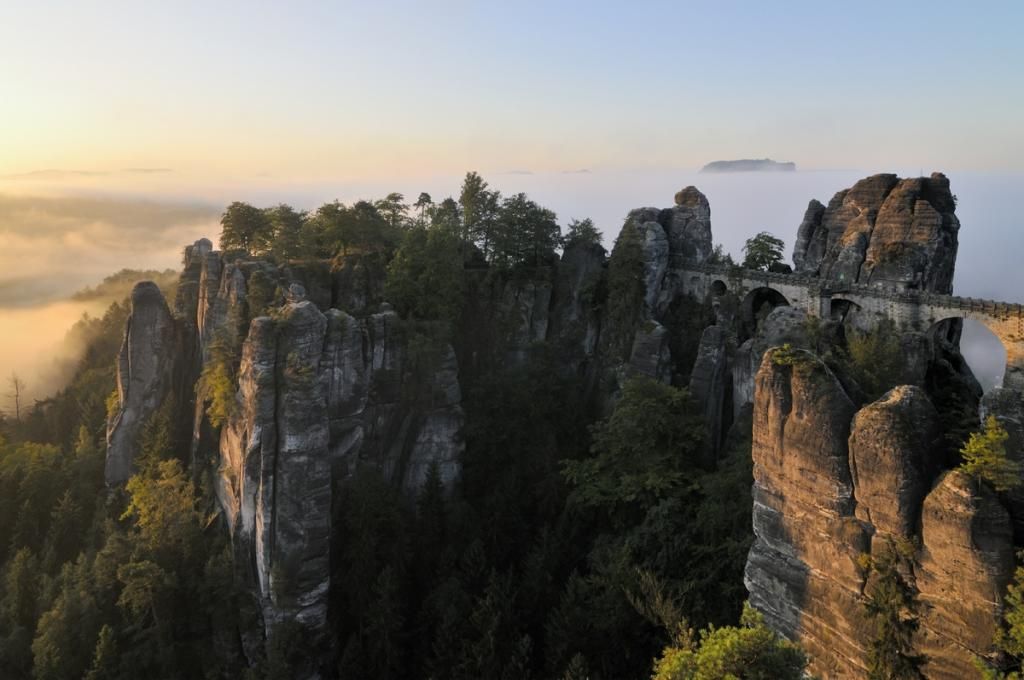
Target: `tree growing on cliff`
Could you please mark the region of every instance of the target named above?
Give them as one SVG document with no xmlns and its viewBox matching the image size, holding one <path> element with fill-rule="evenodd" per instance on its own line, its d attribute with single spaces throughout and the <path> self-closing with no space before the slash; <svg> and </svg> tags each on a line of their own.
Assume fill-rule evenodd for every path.
<svg viewBox="0 0 1024 680">
<path fill-rule="evenodd" d="M 221 218 L 222 231 L 220 239 L 220 248 L 225 251 L 232 250 L 243 250 L 253 255 L 262 254 L 268 250 L 273 239 L 273 227 L 265 212 L 247 203 L 235 201 L 228 206 Z"/>
<path fill-rule="evenodd" d="M 781 638 L 765 625 L 763 616 L 747 603 L 744 607 L 739 626 L 709 627 L 701 632 L 699 640 L 695 640 L 693 632 L 684 625 L 680 625 L 673 644 L 665 648 L 660 658 L 656 660 L 652 680 L 719 680 L 723 678 L 748 678 L 754 680 L 801 680 L 807 664 L 806 656 L 796 645 Z"/>
<path fill-rule="evenodd" d="M 1013 580 L 1004 597 L 1004 627 L 997 632 L 995 642 L 996 649 L 1005 655 L 1001 669 L 991 668 L 987 659 L 978 659 L 976 662 L 985 680 L 1018 680 L 1022 677 L 1020 671 L 1024 654 L 1024 567 L 1019 562 L 1024 556 L 1024 552 L 1018 552 L 1018 565 L 1015 571 Z"/>
<path fill-rule="evenodd" d="M 486 257 L 491 252 L 498 213 L 500 198 L 500 192 L 488 190 L 488 184 L 476 171 L 466 173 L 460 192 L 459 203 L 461 210 L 461 238 L 465 248 L 472 242 L 477 243 Z"/>
<path fill-rule="evenodd" d="M 402 243 L 388 267 L 385 285 L 385 296 L 402 316 L 423 320 L 453 321 L 457 317 L 463 301 L 464 280 L 460 244 L 457 234 L 452 230 L 440 227 L 424 228 L 415 225 L 405 233 Z"/>
<path fill-rule="evenodd" d="M 773 265 L 782 262 L 785 243 L 768 232 L 761 232 L 746 241 L 743 250 L 745 256 L 742 265 L 745 269 L 768 271 Z"/>
<path fill-rule="evenodd" d="M 971 434 L 969 439 L 960 452 L 963 459 L 960 469 L 968 474 L 989 484 L 997 491 L 1006 491 L 1022 485 L 1022 467 L 1020 463 L 1008 458 L 1005 444 L 1009 435 L 996 418 L 990 415 L 986 420 L 982 431 Z"/>
<path fill-rule="evenodd" d="M 306 241 L 304 230 L 305 222 L 308 216 L 305 211 L 297 211 L 288 204 L 280 204 L 263 210 L 269 223 L 272 235 L 270 250 L 275 256 L 284 260 L 299 259 L 309 256 L 310 250 Z"/>
<path fill-rule="evenodd" d="M 491 261 L 497 265 L 506 267 L 519 265 L 536 266 L 541 264 L 553 253 L 560 243 L 560 229 L 554 213 L 531 200 L 523 192 L 504 199 L 498 214 L 490 249 Z"/>
<path fill-rule="evenodd" d="M 874 629 L 874 635 L 868 649 L 869 680 L 913 680 L 924 678 L 921 668 L 927 657 L 914 653 L 913 638 L 919 626 L 917 614 L 917 603 L 912 589 L 903 576 L 913 550 L 911 545 L 890 540 L 877 557 L 863 555 L 861 564 L 873 575 L 874 584 L 865 606 L 866 614 Z"/>
<path fill-rule="evenodd" d="M 603 237 L 600 231 L 596 227 L 591 219 L 587 218 L 582 220 L 573 219 L 567 227 L 566 233 L 562 240 L 563 247 L 579 244 L 589 244 L 600 245 Z"/>
<path fill-rule="evenodd" d="M 847 338 L 844 366 L 870 401 L 876 400 L 901 381 L 904 359 L 900 347 L 900 338 L 893 323 L 885 319 L 872 330 L 866 333 L 854 330 L 850 331 Z"/>
</svg>

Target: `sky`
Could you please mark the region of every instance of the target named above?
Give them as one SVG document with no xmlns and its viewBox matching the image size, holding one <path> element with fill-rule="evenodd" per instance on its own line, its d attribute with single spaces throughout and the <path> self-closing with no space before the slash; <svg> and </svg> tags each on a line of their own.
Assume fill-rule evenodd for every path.
<svg viewBox="0 0 1024 680">
<path fill-rule="evenodd" d="M 122 268 L 159 269 L 178 266 L 182 246 L 204 235 L 217 240 L 219 214 L 232 199 L 313 209 L 321 202 L 429 192 L 437 199 L 456 193 L 463 173 L 475 169 L 504 194 L 522 191 L 567 219 L 593 217 L 610 246 L 629 208 L 668 205 L 677 189 L 694 183 L 710 197 L 714 238 L 737 256 L 746 237 L 765 229 L 784 238 L 788 252 L 809 199 L 827 199 L 863 176 L 890 171 L 905 176 L 945 171 L 960 199 L 961 243 L 955 286 L 960 294 L 1024 302 L 1024 239 L 1016 197 L 1024 181 L 1024 55 L 1024 2 L 876 2 L 521 2 L 175 2 L 0 2 L 0 376 L 17 367 L 29 377 L 58 350 L 65 329 L 88 308 L 66 302 L 67 294 Z M 712 160 L 765 157 L 797 163 L 794 175 L 701 176 L 695 171 Z M 974 365 L 989 373 L 1000 369 L 999 346 L 971 341 Z"/>
<path fill-rule="evenodd" d="M 1024 2 L 1008 2 L 699 2 L 327 2 L 42 2 L 5 2 L 0 29 L 0 67 L 2 71 L 0 174 L 7 185 L 41 176 L 85 179 L 116 172 L 126 187 L 144 183 L 153 174 L 173 174 L 181 182 L 360 180 L 479 170 L 483 172 L 695 168 L 718 158 L 771 157 L 815 169 L 906 166 L 988 171 L 1023 169 L 1024 53 Z"/>
</svg>

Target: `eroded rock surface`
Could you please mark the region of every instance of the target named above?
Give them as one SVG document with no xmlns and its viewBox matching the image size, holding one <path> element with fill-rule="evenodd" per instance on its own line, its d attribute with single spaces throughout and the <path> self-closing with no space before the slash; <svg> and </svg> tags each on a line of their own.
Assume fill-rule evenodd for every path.
<svg viewBox="0 0 1024 680">
<path fill-rule="evenodd" d="M 959 227 L 948 179 L 940 173 L 933 173 L 930 177 L 900 179 L 893 174 L 879 174 L 860 180 L 851 188 L 838 192 L 823 211 L 817 201 L 811 201 L 799 230 L 793 257 L 797 273 L 816 274 L 830 281 L 916 288 L 944 294 L 951 294 Z"/>
<path fill-rule="evenodd" d="M 928 677 L 943 680 L 957 680 L 977 676 L 974 657 L 989 655 L 1002 610 L 1001 598 L 1012 576 L 1014 565 L 1011 521 L 1008 513 L 991 490 L 958 470 L 945 473 L 924 501 L 921 522 L 922 547 L 916 581 L 922 607 L 921 624 L 918 645 L 929 660 L 925 670 Z"/>
<path fill-rule="evenodd" d="M 922 388 L 901 385 L 857 412 L 833 374 L 809 351 L 773 349 L 766 352 L 757 376 L 754 404 L 754 543 L 750 551 L 745 578 L 751 601 L 775 630 L 800 643 L 811 657 L 810 671 L 824 678 L 865 678 L 874 628 L 864 611 L 872 586 L 857 562 L 860 554 L 880 555 L 892 540 L 919 546 L 905 575 L 920 605 L 921 630 L 915 641 L 916 650 L 930 657 L 925 677 L 947 679 L 977 676 L 973 659 L 990 654 L 993 636 L 1001 616 L 1001 597 L 1014 569 L 1011 517 L 993 491 L 956 470 L 940 474 L 942 464 L 937 443 L 943 431 L 936 411 Z"/>
<path fill-rule="evenodd" d="M 898 386 L 879 399 L 856 412 L 849 441 L 849 455 L 855 490 L 857 517 L 874 527 L 878 537 L 911 538 L 916 532 L 922 502 L 940 468 L 941 462 L 935 454 L 940 431 L 938 414 L 922 389 L 911 386 Z"/>
<path fill-rule="evenodd" d="M 136 284 L 130 298 L 131 310 L 117 362 L 118 409 L 107 423 L 107 452 L 104 476 L 108 485 L 122 484 L 133 474 L 134 460 L 138 453 L 140 435 L 145 425 L 171 392 L 176 357 L 178 353 L 177 327 L 163 296 L 155 282 L 144 281 Z"/>
<path fill-rule="evenodd" d="M 766 352 L 756 378 L 753 427 L 754 495 L 753 524 L 755 536 L 744 577 L 752 605 L 762 612 L 771 627 L 801 644 L 814 660 L 827 660 L 835 668 L 823 668 L 820 662 L 812 668 L 817 672 L 828 671 L 828 677 L 859 677 L 864 658 L 862 609 L 859 605 L 863 579 L 857 558 L 869 549 L 869 530 L 854 515 L 853 485 L 846 445 L 855 408 L 832 373 L 817 357 L 807 351 L 774 349 Z"/>
</svg>

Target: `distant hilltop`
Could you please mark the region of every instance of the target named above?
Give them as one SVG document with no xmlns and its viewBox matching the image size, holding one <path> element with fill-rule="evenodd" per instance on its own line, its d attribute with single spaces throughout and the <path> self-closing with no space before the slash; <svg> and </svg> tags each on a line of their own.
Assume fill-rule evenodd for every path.
<svg viewBox="0 0 1024 680">
<path fill-rule="evenodd" d="M 700 172 L 711 173 L 748 172 L 792 172 L 796 170 L 796 165 L 792 162 L 779 162 L 769 159 L 743 159 L 739 160 L 728 160 L 716 161 L 706 164 Z"/>
</svg>

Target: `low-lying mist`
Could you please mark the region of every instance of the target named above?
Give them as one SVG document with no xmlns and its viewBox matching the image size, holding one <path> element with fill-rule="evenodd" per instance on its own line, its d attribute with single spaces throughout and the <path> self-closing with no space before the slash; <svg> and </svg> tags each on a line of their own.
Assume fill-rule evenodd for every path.
<svg viewBox="0 0 1024 680">
<path fill-rule="evenodd" d="M 153 269 L 179 268 L 182 245 L 203 235 L 216 233 L 219 207 L 200 203 L 112 197 L 0 195 L 0 409 L 10 410 L 9 379 L 13 372 L 26 384 L 24 403 L 47 396 L 65 383 L 82 349 L 68 331 L 85 314 L 101 316 L 110 303 L 123 296 L 124 290 L 119 289 L 77 300 L 70 299 L 76 291 L 99 284 L 107 276 L 124 268 Z"/>
</svg>

